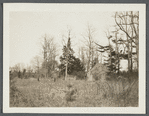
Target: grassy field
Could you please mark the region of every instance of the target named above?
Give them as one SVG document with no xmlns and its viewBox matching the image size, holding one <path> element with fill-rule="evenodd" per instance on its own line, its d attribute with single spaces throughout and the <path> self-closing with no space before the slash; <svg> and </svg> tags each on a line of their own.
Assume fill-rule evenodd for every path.
<svg viewBox="0 0 149 116">
<path fill-rule="evenodd" d="M 83 80 L 75 80 L 67 81 L 60 79 L 55 82 L 51 79 L 42 79 L 38 81 L 34 78 L 24 79 L 20 79 L 16 77 L 10 82 L 10 107 L 137 107 L 138 105 L 138 79 L 133 79 L 133 81 L 131 81 L 127 79 L 119 79 L 113 80 L 115 79 L 105 81 L 104 83 L 99 82 L 101 81 L 91 82 Z"/>
</svg>

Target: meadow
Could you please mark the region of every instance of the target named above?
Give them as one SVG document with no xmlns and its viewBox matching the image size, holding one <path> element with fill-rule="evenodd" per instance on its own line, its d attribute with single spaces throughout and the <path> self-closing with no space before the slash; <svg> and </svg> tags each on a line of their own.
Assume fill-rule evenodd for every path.
<svg viewBox="0 0 149 116">
<path fill-rule="evenodd" d="M 101 83 L 100 80 L 96 81 L 76 80 L 68 80 L 58 79 L 55 83 L 52 78 L 47 79 L 43 78 L 39 81 L 35 78 L 31 77 L 27 79 L 23 78 L 23 79 L 16 77 L 10 80 L 10 107 L 138 107 L 138 79 L 136 75 L 125 75 L 130 77 L 128 78 L 120 76 L 116 78 L 112 75 L 111 78 L 107 78 L 106 81 Z"/>
</svg>

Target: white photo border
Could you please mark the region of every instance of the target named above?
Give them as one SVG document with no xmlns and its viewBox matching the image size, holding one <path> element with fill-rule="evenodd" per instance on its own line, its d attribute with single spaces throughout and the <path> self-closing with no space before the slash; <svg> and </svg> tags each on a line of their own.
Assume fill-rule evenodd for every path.
<svg viewBox="0 0 149 116">
<path fill-rule="evenodd" d="M 85 114 L 89 113 L 90 114 L 145 114 L 146 112 L 146 4 L 83 4 L 85 3 L 79 4 L 65 4 L 61 3 L 57 4 L 53 3 L 4 3 L 3 6 L 3 58 L 3 113 L 58 113 L 56 114 L 63 113 L 67 113 L 71 114 L 76 113 L 82 114 L 81 113 Z M 13 11 L 17 11 L 40 12 L 48 11 L 50 12 L 54 12 L 65 11 L 63 12 L 80 11 L 84 12 L 89 11 L 87 12 L 96 11 L 139 11 L 139 107 L 59 107 L 43 107 L 35 108 L 31 107 L 21 108 L 22 107 L 14 108 L 15 107 L 11 108 L 9 106 L 9 13 Z"/>
</svg>

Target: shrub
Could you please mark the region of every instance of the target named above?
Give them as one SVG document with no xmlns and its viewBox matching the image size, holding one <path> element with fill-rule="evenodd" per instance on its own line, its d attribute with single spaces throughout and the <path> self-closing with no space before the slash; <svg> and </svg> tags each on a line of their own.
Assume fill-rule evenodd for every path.
<svg viewBox="0 0 149 116">
<path fill-rule="evenodd" d="M 113 80 L 117 81 L 115 80 L 118 80 L 119 77 L 128 79 L 130 83 L 131 82 L 135 79 L 138 79 L 138 72 L 128 72 L 124 71 L 122 72 L 118 73 L 120 74 L 114 73 L 109 73 L 107 76 L 107 80 L 111 81 Z"/>
<path fill-rule="evenodd" d="M 69 84 L 66 86 L 68 87 L 68 91 L 66 93 L 66 101 L 68 105 L 68 102 L 71 102 L 76 100 L 76 96 L 75 95 L 77 91 L 77 89 L 73 88 L 73 85 Z"/>
<path fill-rule="evenodd" d="M 72 86 L 73 85 L 69 84 L 67 86 L 69 90 L 70 90 L 70 89 Z"/>
<path fill-rule="evenodd" d="M 109 81 L 113 81 L 111 80 L 116 81 L 118 76 L 116 73 L 115 73 L 110 73 L 108 74 L 106 79 Z"/>
<path fill-rule="evenodd" d="M 77 71 L 79 72 L 75 71 L 74 71 L 72 75 L 76 76 L 77 78 L 78 79 L 82 79 L 80 80 L 85 79 L 86 73 L 83 71 Z"/>
<path fill-rule="evenodd" d="M 18 74 L 18 78 L 21 78 L 21 72 L 19 70 Z"/>
<path fill-rule="evenodd" d="M 76 92 L 75 90 L 70 90 L 72 91 L 68 91 L 66 94 L 66 100 L 67 102 L 71 102 L 76 100 L 76 97 L 74 96 Z"/>
<path fill-rule="evenodd" d="M 18 76 L 18 72 L 16 71 L 12 72 L 9 72 L 10 80 L 11 80 Z"/>
<path fill-rule="evenodd" d="M 99 92 L 104 91 L 103 97 L 106 101 L 110 100 L 109 103 L 111 100 L 111 103 L 115 103 L 114 107 L 115 106 L 125 107 L 130 106 L 138 106 L 138 76 L 136 72 L 130 72 L 132 73 L 126 72 L 122 72 L 118 74 L 111 73 L 110 76 L 109 74 L 107 80 L 103 83 L 98 84 L 99 86 L 103 86 L 101 87 L 103 88 L 99 87 L 100 88 Z"/>
</svg>

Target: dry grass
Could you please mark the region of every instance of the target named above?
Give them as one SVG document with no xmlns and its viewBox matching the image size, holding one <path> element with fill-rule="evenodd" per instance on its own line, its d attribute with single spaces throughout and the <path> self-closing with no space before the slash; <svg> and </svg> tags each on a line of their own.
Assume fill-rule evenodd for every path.
<svg viewBox="0 0 149 116">
<path fill-rule="evenodd" d="M 10 92 L 10 107 L 125 107 L 129 106 L 136 107 L 138 106 L 138 80 L 134 81 L 133 85 L 131 81 L 131 83 L 127 80 L 119 80 L 121 79 L 113 80 L 108 80 L 104 83 L 96 82 L 90 82 L 83 80 L 78 80 L 66 81 L 59 79 L 58 81 L 54 82 L 53 80 L 47 79 L 43 79 L 38 82 L 37 79 L 32 78 L 28 79 L 18 79 L 18 78 L 11 81 Z"/>
</svg>

